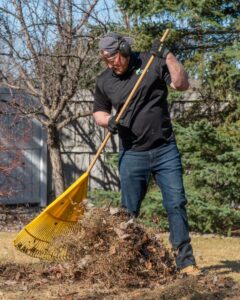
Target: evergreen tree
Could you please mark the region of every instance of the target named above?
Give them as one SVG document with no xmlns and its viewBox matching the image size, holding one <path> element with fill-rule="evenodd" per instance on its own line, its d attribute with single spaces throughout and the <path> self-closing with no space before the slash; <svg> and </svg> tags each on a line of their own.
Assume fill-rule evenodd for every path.
<svg viewBox="0 0 240 300">
<path fill-rule="evenodd" d="M 221 0 L 210 0 L 206 1 L 186 0 L 181 1 L 175 0 L 160 1 L 156 0 L 117 0 L 120 9 L 128 20 L 127 33 L 135 37 L 135 49 L 140 50 L 149 49 L 154 38 L 159 37 L 166 28 L 172 28 L 171 35 L 168 41 L 168 45 L 177 56 L 184 64 L 191 78 L 199 81 L 199 93 L 201 97 L 192 110 L 185 114 L 183 118 L 175 121 L 175 129 L 179 146 L 182 153 L 185 173 L 185 183 L 189 205 L 190 223 L 193 230 L 208 232 L 225 232 L 230 234 L 232 230 L 236 230 L 240 220 L 240 212 L 236 210 L 240 205 L 240 184 L 239 180 L 240 170 L 240 126 L 240 96 L 238 87 L 240 80 L 239 72 L 240 60 L 240 2 L 236 0 L 231 1 Z M 147 197 L 151 197 L 151 206 L 146 200 L 143 204 L 143 213 L 148 219 L 157 214 L 163 216 L 163 210 L 159 207 L 159 201 L 153 201 L 157 196 L 154 189 Z M 176 92 L 170 92 L 170 100 L 181 99 L 183 94 Z M 204 110 L 204 105 L 210 109 Z"/>
</svg>

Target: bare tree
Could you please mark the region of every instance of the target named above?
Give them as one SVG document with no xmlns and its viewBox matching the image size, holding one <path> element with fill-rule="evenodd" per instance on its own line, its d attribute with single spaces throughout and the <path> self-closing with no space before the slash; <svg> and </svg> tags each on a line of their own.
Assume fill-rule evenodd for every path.
<svg viewBox="0 0 240 300">
<path fill-rule="evenodd" d="M 89 88 L 95 77 L 98 66 L 98 58 L 94 50 L 98 33 L 105 28 L 98 15 L 99 4 L 99 0 L 76 1 L 72 0 L 49 0 L 39 1 L 10 0 L 1 2 L 0 9 L 0 52 L 7 60 L 7 67 L 0 69 L 1 81 L 11 89 L 23 89 L 29 94 L 39 99 L 39 104 L 32 107 L 13 104 L 23 115 L 35 118 L 46 128 L 47 136 L 47 141 L 53 173 L 54 188 L 57 195 L 63 192 L 65 188 L 62 163 L 60 155 L 60 131 L 70 123 L 79 118 L 87 116 L 92 112 L 88 111 L 74 112 L 70 109 L 70 102 L 79 88 Z"/>
</svg>

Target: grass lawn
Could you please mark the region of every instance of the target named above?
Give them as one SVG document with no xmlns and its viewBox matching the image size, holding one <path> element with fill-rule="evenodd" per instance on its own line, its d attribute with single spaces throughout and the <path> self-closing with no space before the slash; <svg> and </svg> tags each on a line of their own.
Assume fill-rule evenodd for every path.
<svg viewBox="0 0 240 300">
<path fill-rule="evenodd" d="M 200 267 L 206 268 L 210 271 L 227 276 L 229 276 L 239 283 L 240 283 L 240 238 L 226 238 L 222 237 L 202 236 L 197 236 L 192 238 L 194 251 L 198 263 Z"/>
<path fill-rule="evenodd" d="M 207 270 L 214 273 L 232 277 L 234 280 L 240 284 L 240 239 L 238 238 L 225 237 L 210 235 L 192 235 L 192 244 L 196 260 L 199 267 Z M 168 240 L 168 235 L 164 234 L 163 237 L 165 243 L 170 247 Z"/>
</svg>

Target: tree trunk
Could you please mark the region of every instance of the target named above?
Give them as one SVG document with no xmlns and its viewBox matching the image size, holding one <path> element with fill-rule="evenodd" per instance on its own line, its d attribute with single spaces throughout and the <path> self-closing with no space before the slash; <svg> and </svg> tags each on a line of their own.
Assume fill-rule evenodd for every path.
<svg viewBox="0 0 240 300">
<path fill-rule="evenodd" d="M 52 169 L 52 178 L 54 186 L 56 196 L 59 196 L 65 189 L 64 177 L 63 170 L 62 162 L 60 152 L 60 143 L 59 134 L 57 128 L 54 126 L 49 126 L 47 129 L 47 139 L 48 147 Z"/>
</svg>

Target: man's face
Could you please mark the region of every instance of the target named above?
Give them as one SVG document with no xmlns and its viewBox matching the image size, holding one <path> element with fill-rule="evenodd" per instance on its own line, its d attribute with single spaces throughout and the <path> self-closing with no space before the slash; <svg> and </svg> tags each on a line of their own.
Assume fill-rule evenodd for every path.
<svg viewBox="0 0 240 300">
<path fill-rule="evenodd" d="M 120 75 L 124 74 L 127 70 L 128 69 L 129 61 L 130 57 L 125 57 L 123 56 L 118 52 L 115 54 L 111 56 L 110 57 L 108 52 L 103 52 L 102 55 L 103 59 L 107 66 L 109 68 L 113 70 L 115 74 Z"/>
</svg>

